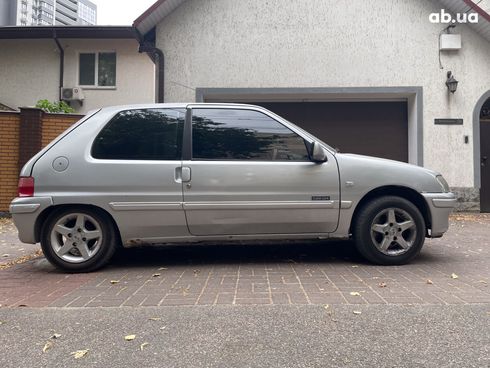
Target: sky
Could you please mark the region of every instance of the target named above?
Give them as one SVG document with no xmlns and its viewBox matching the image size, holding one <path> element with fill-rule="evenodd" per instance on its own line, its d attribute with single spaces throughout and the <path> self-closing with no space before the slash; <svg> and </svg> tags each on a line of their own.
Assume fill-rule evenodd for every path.
<svg viewBox="0 0 490 368">
<path fill-rule="evenodd" d="M 131 25 L 135 19 L 154 3 L 157 1 L 155 0 L 90 0 L 97 5 L 97 25 Z"/>
<path fill-rule="evenodd" d="M 158 0 L 90 0 L 97 5 L 97 25 L 131 25 L 136 18 L 140 15 L 154 3 Z M 490 12 L 490 0 L 477 0 L 478 5 L 488 12 Z"/>
</svg>

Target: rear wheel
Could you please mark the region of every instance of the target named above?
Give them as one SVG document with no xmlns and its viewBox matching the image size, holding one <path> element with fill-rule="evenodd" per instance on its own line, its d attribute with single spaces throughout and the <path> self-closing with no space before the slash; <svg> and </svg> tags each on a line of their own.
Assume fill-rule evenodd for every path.
<svg viewBox="0 0 490 368">
<path fill-rule="evenodd" d="M 89 272 L 101 267 L 107 263 L 115 252 L 117 240 L 113 224 L 105 213 L 101 211 L 83 208 L 63 208 L 53 212 L 48 218 L 43 227 L 41 234 L 41 246 L 46 257 L 52 264 L 66 271 L 73 272 Z"/>
<path fill-rule="evenodd" d="M 358 214 L 354 228 L 354 237 L 357 249 L 365 258 L 374 263 L 384 265 L 398 265 L 407 263 L 419 254 L 424 243 L 426 230 L 424 218 L 416 206 L 404 198 L 392 196 L 385 196 L 373 200 L 365 205 Z"/>
</svg>

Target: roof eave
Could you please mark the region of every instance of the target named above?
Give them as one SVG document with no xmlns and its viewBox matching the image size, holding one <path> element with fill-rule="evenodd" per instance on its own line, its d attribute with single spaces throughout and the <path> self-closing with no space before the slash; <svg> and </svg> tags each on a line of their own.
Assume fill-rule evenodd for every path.
<svg viewBox="0 0 490 368">
<path fill-rule="evenodd" d="M 8 27 L 0 27 L 0 39 L 49 39 L 55 37 L 61 39 L 71 38 L 88 39 L 139 39 L 139 33 L 131 26 L 10 26 Z"/>
<path fill-rule="evenodd" d="M 186 0 L 158 0 L 144 12 L 133 22 L 133 26 L 143 35 L 145 34 L 157 25 L 164 18 L 172 12 Z"/>
</svg>

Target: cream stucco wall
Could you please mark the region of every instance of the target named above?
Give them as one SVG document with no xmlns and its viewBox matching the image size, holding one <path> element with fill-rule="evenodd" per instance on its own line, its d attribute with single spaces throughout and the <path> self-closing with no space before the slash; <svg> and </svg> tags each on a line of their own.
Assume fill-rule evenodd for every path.
<svg viewBox="0 0 490 368">
<path fill-rule="evenodd" d="M 423 86 L 423 143 L 424 165 L 443 172 L 452 186 L 470 187 L 474 185 L 472 131 L 472 114 L 476 102 L 490 87 L 490 43 L 466 26 L 458 26 L 454 31 L 462 35 L 463 47 L 461 51 L 442 54 L 443 70 L 439 69 L 438 54 L 438 35 L 445 25 L 429 23 L 429 13 L 440 11 L 441 7 L 437 1 L 417 0 L 351 0 L 347 1 L 325 0 L 273 0 L 269 1 L 257 0 L 234 1 L 226 0 L 188 0 L 162 21 L 157 27 L 157 45 L 165 53 L 166 101 L 194 101 L 196 93 L 192 88 L 213 87 L 241 88 L 304 87 L 364 87 Z M 460 82 L 457 93 L 449 95 L 445 85 L 446 73 L 450 69 Z M 464 118 L 464 126 L 448 126 L 434 125 L 434 118 Z M 468 145 L 464 143 L 464 135 L 471 137 Z"/>
<path fill-rule="evenodd" d="M 22 106 L 33 106 L 40 99 L 57 100 L 58 96 L 59 74 L 59 58 L 56 46 L 52 40 L 0 40 L 0 102 L 14 108 Z"/>
<path fill-rule="evenodd" d="M 113 51 L 117 52 L 116 71 L 116 87 L 112 89 L 84 89 L 85 99 L 81 107 L 76 101 L 71 104 L 80 114 L 96 108 L 113 105 L 154 102 L 155 91 L 154 64 L 146 54 L 138 53 L 138 44 L 136 40 L 115 39 L 107 40 L 68 39 L 60 41 L 65 51 L 64 87 L 77 87 L 78 75 L 78 54 L 82 52 Z M 59 51 L 53 40 L 41 40 L 0 40 L 0 102 L 12 107 L 33 106 L 40 99 L 47 99 L 51 101 L 57 101 L 59 96 Z"/>
<path fill-rule="evenodd" d="M 84 104 L 80 111 L 85 112 L 94 108 L 108 106 L 124 104 L 147 103 L 154 102 L 155 90 L 154 64 L 146 53 L 138 53 L 138 44 L 136 40 L 81 40 L 74 39 L 70 40 L 62 40 L 62 44 L 65 51 L 65 67 L 64 86 L 71 87 L 78 85 L 78 60 L 80 52 L 93 52 L 114 51 L 117 53 L 116 58 L 116 88 L 112 89 L 95 88 L 91 89 L 85 88 L 84 91 L 85 99 Z"/>
</svg>

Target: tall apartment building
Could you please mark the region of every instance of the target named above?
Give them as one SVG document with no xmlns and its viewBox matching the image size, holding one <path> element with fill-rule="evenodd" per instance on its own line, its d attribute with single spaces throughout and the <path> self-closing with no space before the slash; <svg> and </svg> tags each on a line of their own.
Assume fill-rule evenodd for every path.
<svg viewBox="0 0 490 368">
<path fill-rule="evenodd" d="M 88 0 L 0 0 L 0 26 L 25 26 L 48 25 L 96 25 L 96 18 L 97 8 L 95 4 Z"/>
</svg>

